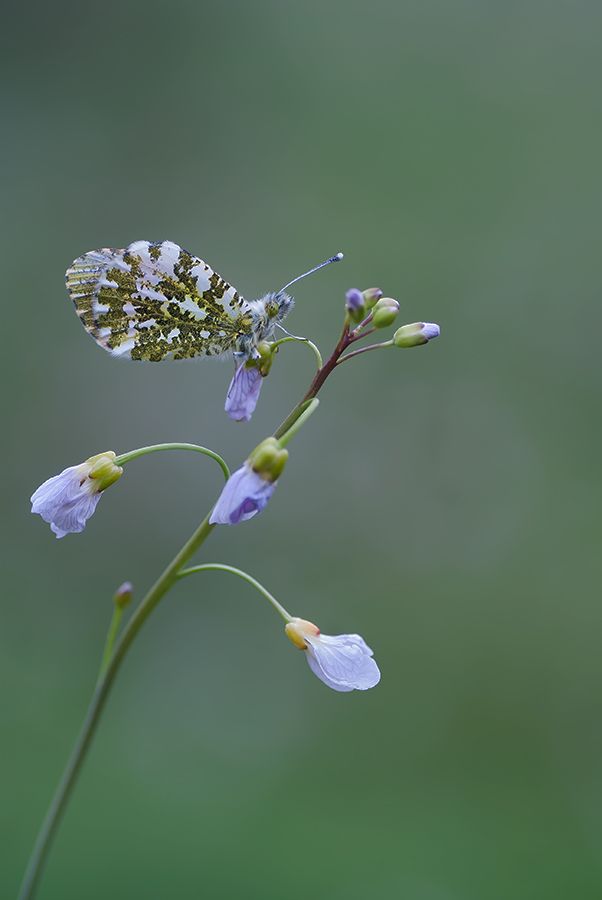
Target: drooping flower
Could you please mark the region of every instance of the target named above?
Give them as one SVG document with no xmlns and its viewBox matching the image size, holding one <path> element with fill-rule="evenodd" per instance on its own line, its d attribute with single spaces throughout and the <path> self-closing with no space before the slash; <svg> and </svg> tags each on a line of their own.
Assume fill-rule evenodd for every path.
<svg viewBox="0 0 602 900">
<path fill-rule="evenodd" d="M 94 513 L 102 492 L 121 477 L 123 469 L 115 464 L 116 454 L 112 451 L 107 451 L 90 458 L 80 465 L 69 467 L 46 481 L 31 496 L 32 513 L 40 515 L 50 526 L 58 539 L 69 533 L 78 533 L 84 530 L 87 521 Z"/>
<path fill-rule="evenodd" d="M 277 480 L 283 469 L 289 452 L 282 448 L 277 440 L 272 437 L 264 440 L 252 453 L 242 466 L 230 476 L 218 500 L 213 509 L 209 520 L 210 524 L 234 525 L 252 518 L 263 510 L 269 501 L 276 487 Z"/>
<path fill-rule="evenodd" d="M 269 501 L 276 487 L 276 483 L 265 480 L 260 474 L 255 473 L 247 461 L 229 478 L 212 512 L 210 518 L 210 524 L 217 524 L 234 525 L 252 518 L 263 510 Z"/>
<path fill-rule="evenodd" d="M 323 635 L 315 624 L 299 618 L 293 618 L 285 627 L 286 634 L 295 646 L 304 651 L 309 665 L 313 673 L 331 689 L 341 692 L 348 692 L 354 690 L 368 690 L 380 682 L 380 671 L 373 657 L 373 652 L 367 645 L 361 636 L 356 634 L 330 635 Z"/>
<path fill-rule="evenodd" d="M 225 405 L 225 410 L 229 417 L 236 421 L 249 421 L 256 407 L 263 381 L 263 376 L 257 366 L 243 362 L 236 370 L 228 389 Z"/>
</svg>

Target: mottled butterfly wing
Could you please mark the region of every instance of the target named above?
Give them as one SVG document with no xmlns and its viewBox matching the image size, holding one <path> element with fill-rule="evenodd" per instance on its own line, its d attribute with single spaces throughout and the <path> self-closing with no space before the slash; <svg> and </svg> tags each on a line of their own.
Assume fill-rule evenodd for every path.
<svg viewBox="0 0 602 900">
<path fill-rule="evenodd" d="M 201 355 L 213 356 L 236 349 L 241 338 L 251 332 L 253 323 L 248 303 L 226 282 L 203 261 L 169 241 L 153 243 L 139 240 L 124 249 L 103 249 L 89 252 L 75 260 L 66 273 L 67 289 L 83 325 L 99 345 L 115 356 L 159 362 L 167 358 L 181 359 Z"/>
</svg>

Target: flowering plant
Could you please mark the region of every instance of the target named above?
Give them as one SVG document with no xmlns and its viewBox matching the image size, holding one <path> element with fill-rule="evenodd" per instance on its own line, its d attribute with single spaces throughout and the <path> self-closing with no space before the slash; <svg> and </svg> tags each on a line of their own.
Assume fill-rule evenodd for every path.
<svg viewBox="0 0 602 900">
<path fill-rule="evenodd" d="M 215 504 L 137 606 L 123 628 L 123 613 L 132 601 L 133 588 L 126 582 L 114 594 L 112 615 L 96 686 L 82 729 L 39 834 L 23 882 L 20 898 L 26 900 L 34 895 L 49 847 L 100 719 L 107 698 L 123 660 L 145 621 L 167 592 L 182 578 L 213 569 L 240 577 L 262 594 L 285 621 L 285 633 L 294 645 L 304 653 L 311 671 L 327 686 L 339 693 L 370 689 L 380 681 L 380 672 L 371 650 L 359 634 L 324 635 L 314 623 L 291 615 L 260 582 L 249 574 L 224 563 L 208 563 L 186 566 L 217 525 L 237 525 L 259 515 L 268 506 L 289 458 L 288 444 L 319 406 L 317 396 L 329 376 L 344 363 L 366 352 L 390 347 L 403 348 L 423 345 L 440 334 L 437 324 L 417 323 L 400 327 L 389 340 L 356 347 L 367 336 L 392 325 L 399 311 L 398 301 L 384 297 L 379 289 L 355 290 L 347 291 L 342 332 L 326 363 L 312 341 L 287 334 L 278 340 L 260 340 L 254 352 L 238 363 L 226 396 L 225 410 L 232 419 L 249 421 L 257 404 L 263 379 L 268 375 L 275 355 L 284 343 L 301 342 L 311 348 L 318 366 L 306 394 L 281 425 L 258 445 L 233 475 L 221 455 L 203 446 L 186 443 L 164 443 L 141 448 L 117 455 L 113 450 L 100 453 L 48 479 L 31 495 L 32 511 L 48 523 L 57 538 L 83 531 L 98 505 L 102 493 L 121 478 L 125 466 L 141 456 L 155 452 L 177 450 L 197 452 L 218 462 L 226 482 Z"/>
</svg>

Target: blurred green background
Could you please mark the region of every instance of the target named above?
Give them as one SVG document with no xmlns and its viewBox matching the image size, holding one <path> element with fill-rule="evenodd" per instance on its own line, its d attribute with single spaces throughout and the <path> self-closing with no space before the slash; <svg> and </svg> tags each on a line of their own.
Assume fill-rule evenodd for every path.
<svg viewBox="0 0 602 900">
<path fill-rule="evenodd" d="M 63 270 L 87 249 L 169 238 L 205 258 L 248 298 L 270 290 L 342 247 L 347 260 L 299 285 L 288 327 L 330 348 L 339 330 L 345 289 L 376 284 L 402 302 L 401 321 L 439 321 L 441 340 L 419 350 L 366 355 L 343 369 L 326 385 L 320 410 L 294 442 L 289 465 L 268 511 L 253 523 L 215 532 L 201 557 L 248 568 L 294 613 L 317 621 L 325 632 L 360 631 L 373 647 L 384 677 L 377 690 L 338 696 L 314 678 L 265 601 L 237 580 L 211 573 L 180 584 L 151 619 L 126 662 L 50 858 L 40 900 L 286 899 L 467 900 L 598 898 L 602 895 L 602 686 L 600 576 L 600 252 L 602 123 L 599 3 L 382 0 L 342 2 L 201 2 L 93 4 L 60 1 L 5 10 L 3 54 L 2 378 L 4 389 L 4 591 L 0 637 L 2 822 L 0 895 L 11 897 L 91 693 L 115 586 L 128 577 L 140 595 L 214 501 L 221 480 L 217 466 L 192 454 L 159 455 L 132 464 L 82 534 L 58 542 L 27 504 L 32 490 L 50 475 L 95 453 L 173 439 L 208 443 L 235 464 L 286 415 L 309 381 L 313 359 L 301 346 L 280 353 L 252 423 L 237 427 L 221 411 L 231 365 L 198 361 L 155 366 L 114 361 L 85 335 L 64 292 Z"/>
</svg>

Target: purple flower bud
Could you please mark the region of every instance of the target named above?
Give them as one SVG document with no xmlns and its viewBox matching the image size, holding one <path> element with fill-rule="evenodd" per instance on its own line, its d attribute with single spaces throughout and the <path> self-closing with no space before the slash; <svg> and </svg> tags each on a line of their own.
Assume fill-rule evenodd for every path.
<svg viewBox="0 0 602 900">
<path fill-rule="evenodd" d="M 440 335 L 440 328 L 438 324 L 434 323 L 423 323 L 423 329 L 422 333 L 424 337 L 428 340 L 432 340 Z"/>
<path fill-rule="evenodd" d="M 263 510 L 269 501 L 276 487 L 276 482 L 269 481 L 253 470 L 247 461 L 242 467 L 232 474 L 224 487 L 220 496 L 210 516 L 210 524 L 234 525 L 252 518 Z"/>
<path fill-rule="evenodd" d="M 256 366 L 248 366 L 244 361 L 236 370 L 228 389 L 225 405 L 225 410 L 229 417 L 236 421 L 249 421 L 256 407 L 263 380 L 261 373 Z"/>
<path fill-rule="evenodd" d="M 346 291 L 346 308 L 351 312 L 357 312 L 364 309 L 364 297 L 362 293 L 359 289 L 354 288 Z"/>
</svg>

